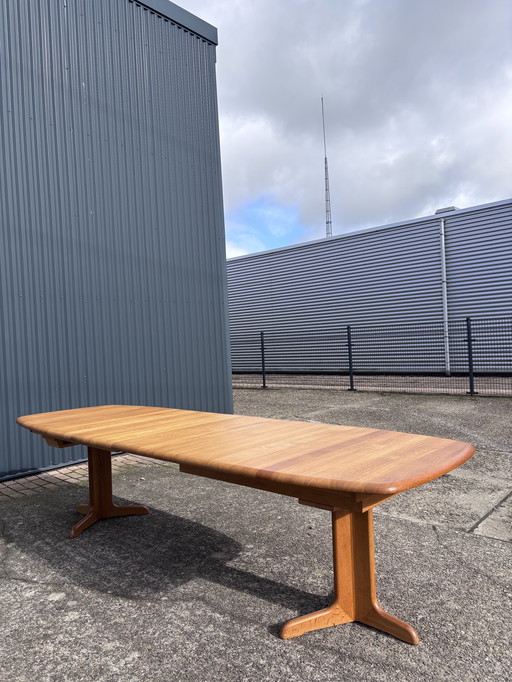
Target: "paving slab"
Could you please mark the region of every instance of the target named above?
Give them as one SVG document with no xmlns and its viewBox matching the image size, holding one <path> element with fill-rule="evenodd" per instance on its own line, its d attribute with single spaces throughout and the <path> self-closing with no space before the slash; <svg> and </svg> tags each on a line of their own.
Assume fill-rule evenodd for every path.
<svg viewBox="0 0 512 682">
<path fill-rule="evenodd" d="M 501 503 L 474 528 L 474 534 L 481 535 L 505 541 L 512 542 L 512 496 L 510 493 Z"/>
<path fill-rule="evenodd" d="M 150 515 L 103 520 L 72 541 L 67 536 L 87 493 L 83 480 L 35 490 L 27 497 L 3 499 L 0 503 L 0 590 L 2 629 L 0 652 L 2 682 L 69 682 L 137 682 L 284 681 L 351 681 L 510 680 L 512 639 L 511 590 L 512 542 L 494 537 L 493 523 L 505 522 L 510 509 L 509 420 L 511 401 L 479 398 L 482 421 L 476 422 L 472 404 L 457 417 L 456 397 L 444 397 L 445 405 L 419 396 L 418 402 L 404 402 L 401 398 L 320 391 L 253 391 L 235 392 L 237 412 L 265 416 L 325 420 L 328 414 L 347 423 L 401 429 L 403 409 L 417 414 L 406 423 L 414 433 L 429 427 L 433 434 L 468 439 L 477 424 L 481 452 L 457 471 L 384 503 L 374 514 L 378 591 L 383 607 L 418 628 L 421 643 L 414 647 L 359 624 L 340 625 L 283 642 L 278 636 L 279 625 L 286 620 L 326 605 L 332 595 L 330 520 L 328 512 L 300 505 L 290 498 L 179 473 L 177 466 L 148 461 L 145 467 L 126 467 L 114 473 L 114 493 L 118 502 L 148 504 Z"/>
<path fill-rule="evenodd" d="M 339 680 L 342 665 L 344 680 L 508 679 L 511 616 L 505 607 L 511 544 L 376 514 L 376 556 L 381 602 L 386 609 L 417 626 L 423 643 L 414 648 L 356 623 L 328 629 L 286 642 L 278 639 L 278 624 L 291 617 L 327 604 L 331 593 L 329 513 L 299 505 L 293 499 L 182 474 L 174 467 L 156 467 L 114 475 L 118 502 L 133 501 L 150 505 L 150 516 L 103 520 L 74 540 L 67 540 L 67 531 L 76 518 L 74 506 L 83 500 L 84 487 L 70 484 L 28 499 L 7 501 L 2 504 L 2 572 L 0 591 L 3 607 L 3 636 L 0 648 L 6 680 L 77 680 L 210 680 L 217 675 L 227 680 Z"/>
<path fill-rule="evenodd" d="M 492 512 L 510 492 L 510 485 L 496 480 L 481 480 L 474 478 L 461 478 L 448 474 L 419 487 L 399 494 L 378 507 L 376 513 L 389 515 L 429 524 L 446 525 L 453 529 L 470 531 L 485 516 Z"/>
<path fill-rule="evenodd" d="M 506 452 L 490 450 L 480 447 L 472 458 L 456 469 L 450 472 L 450 476 L 454 476 L 460 478 L 484 480 L 512 486 L 512 452 Z"/>
<path fill-rule="evenodd" d="M 489 398 L 465 396 L 428 395 L 332 390 L 238 389 L 233 392 L 237 412 L 250 414 L 253 409 L 262 411 L 260 416 L 283 418 L 311 419 L 323 422 L 387 429 L 469 441 L 479 448 L 512 452 L 512 428 L 511 424 L 512 398 Z"/>
</svg>

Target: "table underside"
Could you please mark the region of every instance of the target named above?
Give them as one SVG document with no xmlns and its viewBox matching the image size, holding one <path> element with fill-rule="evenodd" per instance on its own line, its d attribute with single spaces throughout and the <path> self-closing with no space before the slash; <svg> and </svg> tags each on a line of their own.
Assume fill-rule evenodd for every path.
<svg viewBox="0 0 512 682">
<path fill-rule="evenodd" d="M 283 624 L 279 635 L 286 640 L 314 630 L 356 621 L 385 632 L 408 643 L 416 644 L 420 641 L 413 627 L 389 614 L 380 607 L 377 599 L 374 552 L 373 507 L 390 496 L 350 494 L 333 495 L 327 491 L 292 488 L 273 483 L 271 491 L 297 497 L 300 503 L 324 509 L 331 512 L 334 580 L 334 598 L 332 603 L 322 610 L 295 618 Z M 77 510 L 85 516 L 71 529 L 70 537 L 75 538 L 99 519 L 138 514 L 149 514 L 148 508 L 141 505 L 117 505 L 113 503 L 112 490 L 111 451 L 88 447 L 89 484 L 89 503 L 79 506 Z M 216 478 L 253 487 L 269 489 L 268 485 L 252 485 L 250 480 L 240 480 L 240 477 L 210 476 L 207 469 L 182 466 L 181 470 L 186 473 Z"/>
</svg>

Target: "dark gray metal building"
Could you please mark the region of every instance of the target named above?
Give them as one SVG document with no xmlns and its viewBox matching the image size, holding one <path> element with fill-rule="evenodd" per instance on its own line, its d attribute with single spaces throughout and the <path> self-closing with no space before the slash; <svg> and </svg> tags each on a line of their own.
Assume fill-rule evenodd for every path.
<svg viewBox="0 0 512 682">
<path fill-rule="evenodd" d="M 104 403 L 145 404 L 224 412 L 232 411 L 225 274 L 225 254 L 215 70 L 217 33 L 213 27 L 166 0 L 66 0 L 19 0 L 1 4 L 0 30 L 0 478 L 58 465 L 61 459 L 82 459 L 86 454 L 77 448 L 62 450 L 50 448 L 14 423 L 17 415 Z"/>
<path fill-rule="evenodd" d="M 512 199 L 459 210 L 444 210 L 431 216 L 235 258 L 228 260 L 228 282 L 231 340 L 256 339 L 260 331 L 283 334 L 346 329 L 347 325 L 390 325 L 427 322 L 445 329 L 447 340 L 449 323 L 469 317 L 475 318 L 512 316 Z M 255 344 L 239 342 L 233 349 L 235 363 L 241 372 L 260 368 L 259 347 Z M 444 368 L 449 371 L 450 349 L 446 340 L 446 348 L 439 351 L 439 356 L 444 356 Z M 411 359 L 410 366 L 421 370 L 419 355 Z M 398 363 L 404 366 L 403 353 Z"/>
</svg>

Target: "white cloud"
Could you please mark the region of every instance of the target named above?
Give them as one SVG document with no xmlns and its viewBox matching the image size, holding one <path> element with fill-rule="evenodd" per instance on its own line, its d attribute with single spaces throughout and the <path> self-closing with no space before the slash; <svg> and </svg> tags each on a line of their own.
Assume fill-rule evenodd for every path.
<svg viewBox="0 0 512 682">
<path fill-rule="evenodd" d="M 246 248 L 239 247 L 228 239 L 226 241 L 226 258 L 232 258 L 245 255 L 249 253 Z"/>
<path fill-rule="evenodd" d="M 327 137 L 334 233 L 423 215 L 439 207 L 454 204 L 464 206 L 512 197 L 512 127 L 509 119 L 512 108 L 512 3 L 508 0 L 430 0 L 426 3 L 409 0 L 318 0 L 314 3 L 297 0 L 278 3 L 267 0 L 182 0 L 182 5 L 219 28 L 218 81 L 225 202 L 227 215 L 265 195 L 278 205 L 297 208 L 297 234 L 302 238 L 321 237 L 324 232 L 324 172 L 320 96 L 325 96 Z M 268 233 L 257 234 L 231 224 L 228 237 L 237 248 L 252 249 L 269 239 Z M 240 247 L 244 230 L 248 241 Z"/>
</svg>

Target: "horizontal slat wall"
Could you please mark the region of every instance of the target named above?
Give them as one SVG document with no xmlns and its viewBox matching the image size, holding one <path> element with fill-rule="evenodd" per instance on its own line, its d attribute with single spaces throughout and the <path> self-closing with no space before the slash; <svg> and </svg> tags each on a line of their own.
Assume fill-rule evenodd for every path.
<svg viewBox="0 0 512 682">
<path fill-rule="evenodd" d="M 339 328 L 349 324 L 385 323 L 442 319 L 442 291 L 439 252 L 438 221 L 430 220 L 410 226 L 406 224 L 375 231 L 350 235 L 234 259 L 228 261 L 228 282 L 231 334 L 235 335 L 259 330 L 300 331 Z"/>
<path fill-rule="evenodd" d="M 512 315 L 512 202 L 496 206 L 491 206 L 469 213 L 462 212 L 450 214 L 446 222 L 446 249 L 447 259 L 449 316 L 453 319 L 468 317 L 496 317 Z"/>
<path fill-rule="evenodd" d="M 440 330 L 430 352 L 435 353 L 436 363 L 426 361 L 424 342 L 402 344 L 406 349 L 392 355 L 389 347 L 391 331 L 380 334 L 390 361 L 379 364 L 369 341 L 366 350 L 358 343 L 358 351 L 371 371 L 391 371 L 389 363 L 402 371 L 441 371 L 449 366 L 444 342 L 440 229 L 441 218 L 445 221 L 448 311 L 451 323 L 458 324 L 466 317 L 509 317 L 512 313 L 512 200 L 474 208 L 448 212 L 424 219 L 233 259 L 228 262 L 228 283 L 233 361 L 234 372 L 259 371 L 258 333 L 263 330 L 268 334 L 296 335 L 299 340 L 304 333 L 343 332 L 347 325 L 367 326 L 374 345 L 383 325 L 429 324 L 432 329 Z M 279 371 L 285 371 L 291 361 L 284 348 L 273 356 Z M 509 367 L 509 359 L 502 354 L 494 364 L 496 371 Z M 458 366 L 458 351 L 454 339 L 450 347 L 452 365 Z M 301 357 L 304 365 L 313 366 L 315 351 Z M 293 359 L 291 371 L 297 371 L 297 362 Z M 492 345 L 495 341 L 490 337 L 485 343 Z"/>
<path fill-rule="evenodd" d="M 61 451 L 49 448 L 14 423 L 17 415 L 100 403 L 132 403 L 231 412 L 223 221 L 215 76 L 215 45 L 129 0 L 70 0 L 66 2 L 22 0 L 0 5 L 0 297 L 0 372 L 3 380 L 0 395 L 0 477 L 49 466 L 85 455 L 73 448 Z"/>
</svg>

